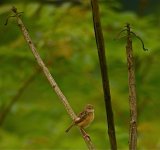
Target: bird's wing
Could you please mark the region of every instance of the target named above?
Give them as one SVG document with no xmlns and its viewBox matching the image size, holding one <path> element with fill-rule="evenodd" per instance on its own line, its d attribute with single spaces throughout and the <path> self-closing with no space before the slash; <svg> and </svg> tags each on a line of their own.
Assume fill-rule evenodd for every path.
<svg viewBox="0 0 160 150">
<path fill-rule="evenodd" d="M 78 119 L 75 120 L 75 124 L 77 124 L 81 122 L 82 120 L 86 119 L 86 118 L 88 114 L 88 112 L 86 111 L 84 111 L 78 114 Z"/>
</svg>

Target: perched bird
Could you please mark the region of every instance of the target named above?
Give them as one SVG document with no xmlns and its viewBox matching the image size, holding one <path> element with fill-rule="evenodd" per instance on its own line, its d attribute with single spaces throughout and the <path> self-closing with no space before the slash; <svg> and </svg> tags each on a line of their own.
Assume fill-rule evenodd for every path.
<svg viewBox="0 0 160 150">
<path fill-rule="evenodd" d="M 94 109 L 93 105 L 89 104 L 87 104 L 82 112 L 78 114 L 77 118 L 76 118 L 72 124 L 67 128 L 66 132 L 67 132 L 75 125 L 76 125 L 83 129 L 86 127 L 93 121 L 94 117 Z"/>
</svg>

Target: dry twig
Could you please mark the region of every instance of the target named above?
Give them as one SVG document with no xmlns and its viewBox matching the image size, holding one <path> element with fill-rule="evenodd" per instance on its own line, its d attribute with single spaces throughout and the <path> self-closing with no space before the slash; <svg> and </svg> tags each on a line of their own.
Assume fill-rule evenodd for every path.
<svg viewBox="0 0 160 150">
<path fill-rule="evenodd" d="M 137 106 L 136 89 L 135 74 L 134 65 L 134 61 L 132 45 L 131 33 L 130 29 L 130 25 L 128 23 L 126 27 L 127 29 L 127 39 L 126 52 L 127 56 L 128 70 L 128 76 L 129 92 L 129 96 L 130 112 L 130 127 L 129 144 L 129 149 L 132 150 L 136 150 L 137 148 Z"/>
<path fill-rule="evenodd" d="M 20 17 L 20 14 L 18 13 L 16 8 L 14 7 L 11 9 L 14 14 L 14 15 L 16 18 L 18 25 L 21 30 L 23 34 L 24 38 L 29 46 L 39 66 L 42 70 L 47 79 L 50 84 L 52 88 L 56 93 L 59 98 L 65 107 L 66 110 L 72 119 L 73 120 L 75 120 L 77 117 L 73 110 L 68 102 L 67 98 L 64 95 L 55 81 L 48 69 L 41 58 L 34 45 L 31 39 L 27 30 Z M 87 146 L 89 150 L 93 150 L 95 149 L 93 144 L 90 138 L 89 138 L 85 136 L 84 137 L 84 133 L 80 130 L 82 135 L 83 135 L 83 140 L 84 139 Z"/>
<path fill-rule="evenodd" d="M 118 38 L 122 32 L 127 31 L 127 35 L 125 37 L 127 38 L 126 53 L 127 57 L 128 71 L 128 80 L 129 92 L 129 96 L 130 114 L 130 121 L 129 138 L 129 149 L 132 150 L 136 150 L 137 148 L 137 100 L 136 89 L 135 72 L 134 61 L 132 45 L 132 39 L 131 35 L 133 35 L 138 39 L 141 41 L 143 50 L 145 51 L 149 50 L 145 48 L 143 40 L 137 35 L 133 32 L 132 32 L 130 28 L 130 24 L 128 22 L 125 27 L 127 27 L 121 31 L 120 32 L 118 35 Z"/>
<path fill-rule="evenodd" d="M 25 81 L 19 89 L 16 94 L 8 105 L 8 106 L 5 107 L 7 108 L 3 108 L 5 109 L 1 112 L 0 117 L 0 125 L 1 127 L 3 123 L 8 114 L 13 106 L 18 100 L 22 94 L 28 86 L 35 78 L 40 70 L 38 69 Z"/>
</svg>

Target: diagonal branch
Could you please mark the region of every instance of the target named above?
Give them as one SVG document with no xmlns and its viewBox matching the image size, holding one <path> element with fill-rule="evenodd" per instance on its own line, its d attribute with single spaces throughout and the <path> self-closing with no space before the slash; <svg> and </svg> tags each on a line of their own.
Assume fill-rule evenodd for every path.
<svg viewBox="0 0 160 150">
<path fill-rule="evenodd" d="M 21 30 L 23 34 L 24 38 L 29 46 L 39 66 L 43 72 L 48 81 L 52 88 L 56 93 L 60 100 L 63 104 L 64 105 L 67 112 L 70 116 L 73 119 L 71 120 L 75 120 L 77 117 L 73 110 L 64 94 L 62 92 L 52 76 L 48 69 L 41 58 L 35 47 L 33 43 L 25 26 L 20 18 L 19 13 L 18 13 L 16 8 L 14 7 L 11 9 L 12 11 L 15 15 L 18 25 Z M 86 138 L 82 132 L 81 130 L 81 134 L 83 135 L 83 139 L 84 139 L 87 146 L 89 150 L 93 150 L 95 149 L 92 142 L 90 138 Z"/>
<path fill-rule="evenodd" d="M 22 32 L 24 37 L 30 48 L 39 66 L 42 70 L 44 74 L 49 82 L 51 86 L 61 100 L 61 101 L 65 106 L 66 109 L 68 113 L 74 121 L 75 117 L 76 119 L 76 115 L 73 111 L 66 98 L 62 92 L 53 78 L 51 74 L 41 58 L 36 49 L 31 39 L 27 30 L 19 16 L 17 12 L 17 10 L 14 6 L 12 9 L 13 13 L 14 12 L 17 19 L 18 26 L 19 26 Z"/>
<path fill-rule="evenodd" d="M 36 77 L 39 72 L 41 71 L 40 68 L 36 68 L 33 74 L 31 74 L 27 80 L 23 82 L 23 83 L 17 91 L 17 92 L 11 100 L 9 104 L 5 107 L 3 111 L 0 112 L 0 126 L 2 126 L 7 116 L 16 102 L 17 102 L 23 93 L 26 89 L 33 81 Z M 49 63 L 47 63 L 47 66 L 51 64 Z"/>
<path fill-rule="evenodd" d="M 17 93 L 16 94 L 8 105 L 8 106 L 5 107 L 7 108 L 3 108 L 5 109 L 1 112 L 0 117 L 0 126 L 2 126 L 2 125 L 10 111 L 13 106 L 19 99 L 22 94 L 28 86 L 35 78 L 40 70 L 41 69 L 37 69 L 23 84 L 19 89 Z"/>
</svg>

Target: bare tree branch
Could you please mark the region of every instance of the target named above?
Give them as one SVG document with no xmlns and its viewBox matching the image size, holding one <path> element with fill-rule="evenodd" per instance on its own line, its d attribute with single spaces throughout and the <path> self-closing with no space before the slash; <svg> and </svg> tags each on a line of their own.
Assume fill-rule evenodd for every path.
<svg viewBox="0 0 160 150">
<path fill-rule="evenodd" d="M 128 76 L 129 92 L 129 96 L 130 112 L 130 126 L 129 143 L 129 149 L 132 150 L 136 150 L 137 148 L 137 104 L 136 89 L 135 72 L 134 65 L 134 61 L 132 45 L 131 33 L 130 29 L 130 25 L 128 23 L 126 27 L 127 29 L 127 39 L 126 52 L 127 56 L 128 72 Z"/>
<path fill-rule="evenodd" d="M 106 119 L 108 123 L 108 131 L 111 148 L 112 150 L 116 150 L 117 149 L 117 145 L 115 131 L 114 119 L 113 114 L 111 100 L 110 89 L 109 85 L 108 72 L 107 67 L 107 63 L 105 55 L 105 48 L 103 34 L 101 26 L 99 11 L 98 0 L 91 0 L 92 10 L 93 20 L 95 35 L 97 46 L 99 58 L 100 65 L 102 78 L 103 87 L 104 97 L 106 111 L 107 115 L 107 119 Z"/>
<path fill-rule="evenodd" d="M 35 78 L 40 70 L 41 69 L 37 69 L 23 84 L 19 89 L 17 93 L 13 98 L 6 108 L 3 108 L 5 109 L 1 112 L 0 117 L 0 126 L 2 126 L 2 125 L 5 120 L 5 119 L 13 106 L 18 100 L 22 94 L 28 86 Z"/>
<path fill-rule="evenodd" d="M 64 94 L 62 92 L 52 76 L 48 69 L 41 58 L 35 47 L 33 43 L 25 26 L 20 18 L 20 14 L 18 13 L 16 8 L 14 7 L 11 9 L 15 16 L 19 27 L 21 30 L 23 34 L 24 38 L 29 46 L 39 66 L 42 70 L 47 79 L 50 84 L 52 88 L 56 93 L 60 100 L 63 104 L 66 110 L 72 119 L 74 121 L 77 117 L 73 110 Z M 84 136 L 84 134 L 80 129 L 82 136 L 83 134 L 83 139 L 84 139 L 87 146 L 89 150 L 93 150 L 95 149 L 93 144 L 90 138 L 91 137 L 88 137 Z"/>
<path fill-rule="evenodd" d="M 31 82 L 32 84 L 32 81 L 36 78 L 37 74 L 41 71 L 40 68 L 36 68 L 33 74 L 25 81 L 24 82 L 17 91 L 17 92 L 13 98 L 12 98 L 10 102 L 0 113 L 0 126 L 2 126 L 7 116 L 16 102 L 17 102 L 23 93 L 30 84 Z M 47 66 L 51 64 L 49 63 L 48 63 Z"/>
</svg>

